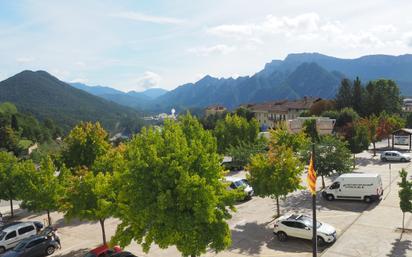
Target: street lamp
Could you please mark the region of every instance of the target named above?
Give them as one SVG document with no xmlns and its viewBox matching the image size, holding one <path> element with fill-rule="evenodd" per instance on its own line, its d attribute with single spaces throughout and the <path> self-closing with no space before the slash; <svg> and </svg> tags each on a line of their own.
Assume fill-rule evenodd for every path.
<svg viewBox="0 0 412 257">
<path fill-rule="evenodd" d="M 313 221 L 312 228 L 313 233 L 312 238 L 312 245 L 313 257 L 317 257 L 317 232 L 316 209 L 316 180 L 317 178 L 315 170 L 316 170 L 315 161 L 315 142 L 312 142 L 312 150 L 310 162 L 308 170 L 308 188 L 312 194 L 312 217 Z M 319 135 L 331 134 L 336 121 L 335 119 L 332 119 L 320 117 L 307 117 L 305 118 L 300 118 L 288 121 L 287 123 L 289 131 L 293 133 L 297 133 L 302 131 L 305 120 L 316 119 L 316 129 Z"/>
</svg>

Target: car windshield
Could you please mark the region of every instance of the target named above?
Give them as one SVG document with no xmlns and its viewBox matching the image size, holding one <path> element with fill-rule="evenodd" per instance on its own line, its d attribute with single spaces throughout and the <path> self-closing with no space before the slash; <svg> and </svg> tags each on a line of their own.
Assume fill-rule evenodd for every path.
<svg viewBox="0 0 412 257">
<path fill-rule="evenodd" d="M 5 232 L 1 231 L 0 234 L 0 239 L 1 241 L 6 234 Z"/>
<path fill-rule="evenodd" d="M 27 244 L 28 240 L 22 240 L 21 242 L 17 244 L 15 248 L 12 250 L 19 252 L 25 249 L 25 248 Z"/>
<path fill-rule="evenodd" d="M 245 187 L 247 186 L 246 180 L 237 180 L 239 181 L 235 181 L 234 183 L 236 187 L 246 186 Z"/>
<path fill-rule="evenodd" d="M 97 256 L 93 253 L 90 252 L 88 253 L 83 257 L 95 257 Z"/>
<path fill-rule="evenodd" d="M 303 222 L 306 226 L 311 227 L 312 227 L 313 220 L 311 220 L 313 219 L 307 216 L 302 215 L 298 218 L 296 219 L 299 220 Z M 317 221 L 317 228 L 318 228 L 322 225 L 321 223 Z"/>
</svg>

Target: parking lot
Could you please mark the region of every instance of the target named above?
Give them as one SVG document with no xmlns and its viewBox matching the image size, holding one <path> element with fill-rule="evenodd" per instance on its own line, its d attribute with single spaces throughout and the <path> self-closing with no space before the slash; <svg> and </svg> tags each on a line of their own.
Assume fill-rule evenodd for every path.
<svg viewBox="0 0 412 257">
<path fill-rule="evenodd" d="M 389 164 L 380 162 L 379 156 L 372 158 L 371 153 L 365 152 L 357 156 L 357 167 L 356 172 L 364 172 L 377 173 L 381 175 L 384 188 L 384 195 L 382 201 L 371 204 L 355 201 L 337 201 L 329 202 L 324 200 L 318 195 L 317 213 L 319 221 L 329 223 L 336 228 L 338 236 L 337 242 L 331 246 L 320 248 L 320 255 L 329 257 L 348 256 L 412 256 L 412 234 L 404 233 L 400 240 L 400 232 L 395 229 L 401 226 L 402 214 L 399 208 L 399 203 L 397 181 L 399 177 L 398 172 L 401 168 L 406 168 L 412 176 L 411 163 L 392 163 L 389 171 Z M 287 242 L 279 242 L 272 232 L 273 224 L 273 217 L 276 213 L 275 200 L 268 198 L 254 197 L 250 200 L 236 204 L 237 211 L 229 222 L 232 233 L 232 246 L 225 251 L 217 254 L 209 252 L 203 256 L 311 256 L 311 241 L 290 238 Z M 60 213 L 53 213 L 53 221 L 59 229 L 62 245 L 62 250 L 56 252 L 53 256 L 70 257 L 82 256 L 87 250 L 101 243 L 101 232 L 99 223 L 94 223 L 75 221 L 65 221 Z M 281 213 L 297 212 L 311 215 L 311 196 L 307 190 L 302 190 L 289 195 L 281 201 Z M 137 244 L 133 244 L 126 248 L 138 256 L 181 256 L 175 248 L 161 249 L 154 245 L 149 253 L 145 254 Z M 32 215 L 20 211 L 19 218 L 26 220 L 43 220 L 45 216 L 40 214 Z M 109 238 L 113 234 L 118 221 L 110 218 L 106 223 L 106 231 Z M 405 221 L 406 227 L 412 228 L 412 215 L 407 215 Z M 234 177 L 245 177 L 245 171 L 230 174 Z M 318 177 L 318 187 L 322 186 L 321 181 Z M 326 179 L 326 185 L 330 184 L 331 179 Z"/>
</svg>

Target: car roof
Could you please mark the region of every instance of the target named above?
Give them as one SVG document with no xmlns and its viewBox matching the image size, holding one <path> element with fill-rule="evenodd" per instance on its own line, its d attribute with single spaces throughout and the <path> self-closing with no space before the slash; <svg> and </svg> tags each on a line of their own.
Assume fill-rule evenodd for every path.
<svg viewBox="0 0 412 257">
<path fill-rule="evenodd" d="M 389 151 L 385 151 L 382 153 L 401 153 L 398 151 L 391 150 Z"/>
<path fill-rule="evenodd" d="M 347 173 L 345 174 L 340 175 L 341 178 L 356 177 L 360 177 L 369 178 L 373 177 L 373 178 L 381 176 L 379 174 L 371 173 Z"/>
<path fill-rule="evenodd" d="M 110 248 L 106 245 L 102 245 L 94 249 L 90 250 L 90 252 L 95 254 L 97 255 L 109 249 Z"/>
<path fill-rule="evenodd" d="M 232 177 L 225 177 L 226 181 L 233 182 L 244 180 L 246 180 L 244 178 Z"/>
<path fill-rule="evenodd" d="M 31 222 L 23 222 L 16 224 L 8 227 L 2 230 L 3 231 L 7 233 L 8 232 L 13 231 L 22 227 L 30 225 L 35 225 Z"/>
</svg>

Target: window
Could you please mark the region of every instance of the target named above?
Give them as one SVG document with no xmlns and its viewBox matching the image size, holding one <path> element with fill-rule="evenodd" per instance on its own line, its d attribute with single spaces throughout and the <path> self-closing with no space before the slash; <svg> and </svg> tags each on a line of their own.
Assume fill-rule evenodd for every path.
<svg viewBox="0 0 412 257">
<path fill-rule="evenodd" d="M 338 182 L 334 182 L 330 187 L 330 189 L 336 189 L 340 188 L 340 183 Z"/>
<path fill-rule="evenodd" d="M 305 224 L 298 222 L 296 222 L 295 225 L 295 227 L 301 229 L 305 229 L 307 226 Z"/>
<path fill-rule="evenodd" d="M 42 243 L 46 241 L 46 239 L 44 238 L 40 238 L 35 240 L 27 244 L 26 248 L 30 248 Z"/>
<path fill-rule="evenodd" d="M 5 240 L 8 240 L 16 237 L 17 235 L 16 231 L 11 231 L 13 232 L 8 233 L 6 237 L 5 236 Z"/>
<path fill-rule="evenodd" d="M 281 223 L 289 227 L 295 227 L 295 223 L 294 225 L 295 222 L 288 221 L 284 221 Z"/>
<path fill-rule="evenodd" d="M 18 230 L 19 235 L 21 235 L 29 232 L 35 230 L 34 226 L 30 225 L 30 226 L 23 227 Z"/>
</svg>

